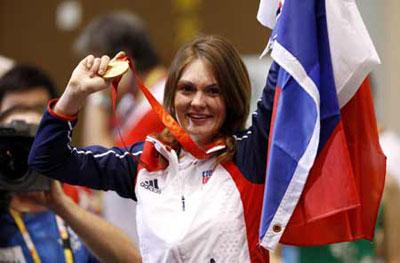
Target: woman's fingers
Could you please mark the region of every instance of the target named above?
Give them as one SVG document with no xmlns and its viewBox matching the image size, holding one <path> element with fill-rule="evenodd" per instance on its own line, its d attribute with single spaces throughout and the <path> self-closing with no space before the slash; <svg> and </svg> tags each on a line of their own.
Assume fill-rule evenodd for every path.
<svg viewBox="0 0 400 263">
<path fill-rule="evenodd" d="M 90 73 L 89 76 L 92 77 L 96 76 L 97 75 L 102 75 L 106 72 L 108 65 L 109 61 L 110 63 L 110 58 L 104 54 L 101 58 L 97 57 L 92 56 L 94 55 L 90 55 L 86 57 L 83 62 L 86 68 L 89 72 Z"/>
<path fill-rule="evenodd" d="M 102 75 L 106 72 L 108 65 L 109 61 L 110 63 L 110 58 L 107 56 L 105 55 L 101 57 L 101 59 L 99 69 L 97 73 L 100 75 Z"/>
<path fill-rule="evenodd" d="M 83 74 L 90 78 L 94 78 L 94 77 L 98 76 L 102 77 L 107 71 L 108 70 L 108 66 L 111 60 L 109 56 L 105 55 L 101 57 L 96 57 L 92 55 L 89 55 L 83 59 L 80 63 L 83 67 L 82 69 L 82 67 L 76 72 L 80 72 L 80 74 Z M 119 52 L 113 59 L 119 58 L 126 55 L 124 52 Z"/>
<path fill-rule="evenodd" d="M 97 57 L 96 59 L 95 57 L 92 67 L 90 69 L 90 77 L 94 77 L 97 73 L 99 69 L 101 61 L 101 59 Z"/>
<path fill-rule="evenodd" d="M 88 55 L 83 61 L 84 66 L 89 70 L 92 66 L 95 58 L 93 55 Z"/>
</svg>

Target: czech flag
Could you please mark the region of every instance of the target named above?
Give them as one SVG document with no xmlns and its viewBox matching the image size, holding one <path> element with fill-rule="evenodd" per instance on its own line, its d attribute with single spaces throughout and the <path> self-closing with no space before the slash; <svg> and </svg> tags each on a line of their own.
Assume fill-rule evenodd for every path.
<svg viewBox="0 0 400 263">
<path fill-rule="evenodd" d="M 268 155 L 262 220 L 260 227 L 260 239 L 261 245 L 272 251 L 278 242 L 295 245 L 319 245 L 365 238 L 372 239 L 377 215 L 383 190 L 386 164 L 386 159 L 379 145 L 377 128 L 373 105 L 367 76 L 375 65 L 379 63 L 379 59 L 361 18 L 354 0 L 287 0 L 283 1 L 269 0 L 261 0 L 258 18 L 263 25 L 270 26 L 276 20 L 267 49 L 269 50 L 274 61 L 269 73 L 267 87 L 272 84 L 275 96 Z"/>
</svg>

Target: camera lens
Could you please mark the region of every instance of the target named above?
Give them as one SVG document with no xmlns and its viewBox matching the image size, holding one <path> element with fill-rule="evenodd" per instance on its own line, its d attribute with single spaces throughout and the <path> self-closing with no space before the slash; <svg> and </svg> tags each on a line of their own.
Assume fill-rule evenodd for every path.
<svg viewBox="0 0 400 263">
<path fill-rule="evenodd" d="M 12 140 L 9 142 L 3 142 L 0 147 L 0 177 L 2 180 L 15 181 L 21 180 L 25 174 L 28 168 L 27 161 L 31 140 L 30 138 L 21 138 L 18 141 Z"/>
</svg>

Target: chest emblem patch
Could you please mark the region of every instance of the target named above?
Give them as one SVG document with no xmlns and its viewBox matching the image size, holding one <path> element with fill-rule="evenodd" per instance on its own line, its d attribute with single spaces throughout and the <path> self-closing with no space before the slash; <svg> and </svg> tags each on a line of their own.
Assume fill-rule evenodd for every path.
<svg viewBox="0 0 400 263">
<path fill-rule="evenodd" d="M 140 185 L 142 187 L 146 189 L 155 193 L 161 194 L 161 190 L 158 185 L 158 179 L 153 179 L 151 180 L 146 180 L 141 182 Z"/>
<path fill-rule="evenodd" d="M 211 177 L 212 175 L 213 170 L 206 170 L 202 172 L 202 183 L 205 184 L 206 184 Z"/>
</svg>

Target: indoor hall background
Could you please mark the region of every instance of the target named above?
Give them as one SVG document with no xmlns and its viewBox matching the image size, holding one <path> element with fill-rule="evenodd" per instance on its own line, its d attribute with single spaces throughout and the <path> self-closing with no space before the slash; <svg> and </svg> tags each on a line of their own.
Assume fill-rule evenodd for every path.
<svg viewBox="0 0 400 263">
<path fill-rule="evenodd" d="M 261 26 L 255 19 L 259 1 L 229 0 L 218 1 L 208 0 L 149 0 L 143 1 L 121 0 L 72 1 L 50 0 L 33 1 L 13 0 L 1 0 L 0 5 L 0 54 L 9 57 L 18 61 L 31 62 L 35 63 L 49 71 L 55 77 L 60 89 L 64 86 L 74 65 L 78 60 L 72 50 L 72 43 L 84 26 L 95 16 L 118 10 L 126 10 L 134 12 L 146 20 L 153 40 L 165 64 L 168 65 L 178 46 L 191 36 L 196 31 L 219 34 L 231 40 L 242 53 L 260 53 L 265 45 L 268 31 Z M 81 4 L 82 20 L 73 30 L 62 30 L 56 26 L 56 11 L 65 2 L 75 2 Z"/>
<path fill-rule="evenodd" d="M 199 32 L 207 34 L 218 34 L 230 39 L 242 54 L 260 54 L 266 44 L 269 31 L 260 25 L 256 20 L 258 1 L 234 0 L 153 0 L 140 1 L 126 0 L 87 0 L 83 1 L 61 0 L 45 0 L 35 1 L 13 0 L 0 0 L 0 54 L 20 62 L 34 63 L 48 71 L 55 80 L 59 89 L 63 90 L 75 65 L 81 59 L 74 54 L 72 46 L 75 39 L 92 18 L 109 12 L 126 10 L 135 13 L 143 18 L 146 22 L 153 41 L 161 57 L 164 64 L 168 66 L 178 47 Z M 75 26 L 71 20 L 61 20 L 65 14 L 77 18 Z M 74 134 L 74 142 L 79 144 L 79 127 Z"/>
<path fill-rule="evenodd" d="M 0 0 L 0 54 L 12 58 L 19 62 L 28 62 L 35 63 L 51 73 L 62 90 L 74 66 L 79 59 L 72 51 L 72 43 L 82 29 L 94 16 L 117 10 L 129 10 L 138 14 L 146 20 L 153 40 L 163 60 L 164 64 L 168 65 L 178 46 L 196 32 L 211 33 L 219 34 L 231 40 L 242 54 L 258 54 L 263 50 L 269 32 L 258 23 L 255 18 L 259 2 L 258 0 L 147 0 L 143 1 L 125 0 L 88 0 L 82 1 L 42 0 L 38 1 L 10 0 Z M 400 61 L 400 30 L 396 30 L 400 17 L 395 15 L 400 11 L 400 0 L 386 0 L 384 4 L 379 1 L 371 0 L 357 1 L 365 22 L 380 56 L 383 64 L 373 72 L 373 84 L 375 91 L 377 113 L 382 127 L 400 133 L 400 120 L 397 115 L 399 111 L 398 107 L 400 96 L 400 76 L 397 72 Z M 68 3 L 78 4 L 81 9 L 81 20 L 74 29 L 63 30 L 56 26 L 57 12 L 62 5 Z"/>
</svg>

